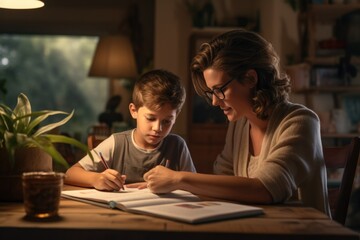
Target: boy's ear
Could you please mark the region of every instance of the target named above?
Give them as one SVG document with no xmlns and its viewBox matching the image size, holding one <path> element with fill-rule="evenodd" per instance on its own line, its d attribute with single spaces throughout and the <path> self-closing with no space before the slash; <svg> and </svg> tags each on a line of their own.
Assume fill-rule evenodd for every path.
<svg viewBox="0 0 360 240">
<path fill-rule="evenodd" d="M 130 103 L 129 106 L 129 111 L 133 119 L 137 119 L 137 112 L 138 114 L 136 106 L 132 103 Z"/>
</svg>

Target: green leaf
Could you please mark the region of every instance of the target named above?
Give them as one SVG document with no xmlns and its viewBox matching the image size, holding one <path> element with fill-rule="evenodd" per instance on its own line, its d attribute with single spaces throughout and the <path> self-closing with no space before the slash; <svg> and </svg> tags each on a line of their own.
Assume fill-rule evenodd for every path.
<svg viewBox="0 0 360 240">
<path fill-rule="evenodd" d="M 47 137 L 51 142 L 56 143 L 64 143 L 72 145 L 80 149 L 88 154 L 93 161 L 93 157 L 91 153 L 88 148 L 88 146 L 84 144 L 73 138 L 72 138 L 62 135 L 44 134 L 43 136 Z"/>
<path fill-rule="evenodd" d="M 0 117 L 1 115 L 0 122 L 0 131 L 2 135 L 5 131 L 5 130 L 9 130 L 12 129 L 13 125 L 13 119 L 11 118 L 12 114 L 12 110 L 8 107 L 2 104 L 0 104 Z"/>
<path fill-rule="evenodd" d="M 61 111 L 53 111 L 45 110 L 43 111 L 37 112 L 33 112 L 32 115 L 35 119 L 30 123 L 25 132 L 28 134 L 30 134 L 31 133 L 33 129 L 50 116 L 55 115 L 63 114 L 64 115 L 69 115 L 69 113 Z M 47 132 L 57 127 L 58 126 L 52 127 L 48 127 L 52 125 L 48 125 L 46 126 L 45 127 L 45 132 Z M 36 135 L 40 135 L 43 133 L 39 133 L 40 129 L 34 134 Z M 63 125 L 63 123 L 56 123 L 54 123 L 59 125 L 57 126 Z M 69 120 L 71 118 L 70 116 Z M 48 128 L 50 129 L 47 129 Z"/>
<path fill-rule="evenodd" d="M 13 111 L 13 118 L 15 118 L 19 116 L 24 116 L 28 114 L 31 114 L 31 105 L 26 95 L 22 93 L 20 93 L 18 97 L 18 101 Z M 22 119 L 16 124 L 19 124 L 28 125 L 31 120 L 31 116 L 29 116 L 27 117 Z"/>
<path fill-rule="evenodd" d="M 63 125 L 71 119 L 74 113 L 74 109 L 67 117 L 60 121 L 55 123 L 49 124 L 45 126 L 42 127 L 36 131 L 33 135 L 35 137 L 50 131 L 58 127 Z M 55 112 L 51 113 L 49 113 L 49 115 L 53 115 L 57 113 Z M 65 114 L 67 114 L 66 112 Z"/>
<path fill-rule="evenodd" d="M 0 147 L 5 147 L 8 152 L 11 165 L 14 166 L 14 157 L 16 149 L 22 147 L 37 147 L 48 153 L 52 157 L 54 161 L 68 168 L 68 164 L 61 154 L 59 153 L 53 143 L 64 143 L 72 145 L 87 153 L 93 161 L 93 158 L 87 146 L 73 138 L 62 135 L 49 134 L 45 134 L 52 130 L 65 124 L 74 116 L 74 109 L 70 114 L 66 112 L 62 111 L 45 110 L 32 112 L 30 102 L 26 95 L 22 93 L 19 94 L 17 104 L 13 110 L 4 104 L 0 104 Z M 41 127 L 36 131 L 33 130 L 40 125 L 44 120 L 53 115 L 67 115 L 61 120 Z"/>
</svg>

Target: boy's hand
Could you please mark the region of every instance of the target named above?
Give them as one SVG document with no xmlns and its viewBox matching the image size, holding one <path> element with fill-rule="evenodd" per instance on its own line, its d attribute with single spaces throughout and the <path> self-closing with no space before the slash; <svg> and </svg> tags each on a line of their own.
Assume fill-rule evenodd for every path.
<svg viewBox="0 0 360 240">
<path fill-rule="evenodd" d="M 111 169 L 107 169 L 101 173 L 98 174 L 97 177 L 94 182 L 94 187 L 99 190 L 113 191 L 114 190 L 118 191 L 125 188 L 124 187 L 126 178 L 126 175 L 121 175 L 118 171 Z"/>
</svg>

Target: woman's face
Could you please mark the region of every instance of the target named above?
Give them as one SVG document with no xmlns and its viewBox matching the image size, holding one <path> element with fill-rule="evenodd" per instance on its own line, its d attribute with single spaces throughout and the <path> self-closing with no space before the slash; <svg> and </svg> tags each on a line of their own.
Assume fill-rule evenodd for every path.
<svg viewBox="0 0 360 240">
<path fill-rule="evenodd" d="M 213 94 L 212 97 L 212 105 L 219 106 L 227 117 L 229 121 L 235 121 L 243 117 L 248 117 L 254 114 L 252 110 L 251 101 L 251 93 L 255 83 L 245 83 L 241 84 L 235 79 L 229 83 L 223 88 L 221 87 L 231 79 L 225 72 L 217 70 L 211 68 L 207 68 L 203 73 L 206 84 L 208 88 L 212 90 L 216 88 L 221 88 L 224 95 L 224 99 L 222 101 Z"/>
</svg>

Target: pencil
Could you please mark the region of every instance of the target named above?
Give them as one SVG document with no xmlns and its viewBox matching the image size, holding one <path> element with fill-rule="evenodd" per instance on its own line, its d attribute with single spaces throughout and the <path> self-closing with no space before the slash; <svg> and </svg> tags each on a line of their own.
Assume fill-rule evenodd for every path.
<svg viewBox="0 0 360 240">
<path fill-rule="evenodd" d="M 167 159 L 165 165 L 166 168 L 169 168 L 170 166 L 170 161 L 171 160 Z"/>
<path fill-rule="evenodd" d="M 100 159 L 102 163 L 105 168 L 105 169 L 109 169 L 109 167 L 106 162 L 101 153 L 100 151 L 100 155 L 95 149 L 94 151 L 98 156 Z"/>
<path fill-rule="evenodd" d="M 103 156 L 101 152 L 98 153 L 96 150 L 93 151 L 99 156 L 101 161 L 105 168 L 105 169 L 109 169 L 109 167 Z M 125 190 L 124 186 L 122 186 L 122 190 Z"/>
<path fill-rule="evenodd" d="M 109 169 L 109 167 L 103 156 L 101 152 L 99 152 L 101 160 L 103 164 L 106 169 Z"/>
</svg>

